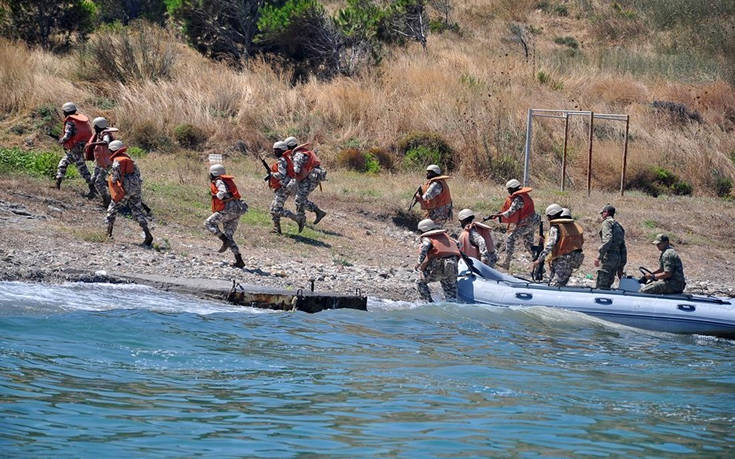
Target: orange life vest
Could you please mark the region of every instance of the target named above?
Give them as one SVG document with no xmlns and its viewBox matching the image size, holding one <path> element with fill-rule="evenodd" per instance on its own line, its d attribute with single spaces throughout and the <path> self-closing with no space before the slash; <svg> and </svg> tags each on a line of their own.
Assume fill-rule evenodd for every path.
<svg viewBox="0 0 735 459">
<path fill-rule="evenodd" d="M 279 171 L 279 159 L 271 165 L 271 175 L 269 179 L 269 187 L 274 190 L 279 190 L 282 186 L 281 181 L 273 176 L 273 174 L 277 174 Z M 291 156 L 292 152 L 290 151 L 285 152 L 282 157 L 286 159 L 287 167 L 287 175 L 293 179 L 296 175 L 293 168 L 293 162 Z"/>
<path fill-rule="evenodd" d="M 108 179 L 108 186 L 111 198 L 115 202 L 119 202 L 125 197 L 125 190 L 123 186 L 123 180 L 125 176 L 134 172 L 135 168 L 135 163 L 126 152 L 127 147 L 123 147 L 112 154 L 110 159 L 114 162 L 118 162 L 120 166 L 120 180 L 113 181 L 111 175 Z"/>
<path fill-rule="evenodd" d="M 307 156 L 307 159 L 299 174 L 296 174 L 296 179 L 300 181 L 307 177 L 312 170 L 316 167 L 320 166 L 320 160 L 315 152 L 306 149 L 310 144 L 306 144 L 297 147 L 292 151 L 292 155 L 298 152 Z"/>
<path fill-rule="evenodd" d="M 435 182 L 439 182 L 442 186 L 442 190 L 439 195 L 427 201 L 421 200 L 421 208 L 425 210 L 430 210 L 450 204 L 452 201 L 450 191 L 446 181 L 450 177 L 446 176 L 438 176 L 430 179 L 421 186 L 421 195 L 423 196 L 427 191 L 430 185 Z"/>
<path fill-rule="evenodd" d="M 232 196 L 232 198 L 222 200 L 217 197 L 218 189 L 215 184 L 216 180 L 211 181 L 210 186 L 212 197 L 212 212 L 218 212 L 224 210 L 227 201 L 234 200 L 239 200 L 241 196 L 234 182 L 234 176 L 222 175 L 217 178 L 224 180 L 223 181 L 228 191 Z"/>
<path fill-rule="evenodd" d="M 112 162 L 110 158 L 111 154 L 107 144 L 93 145 L 89 145 L 102 140 L 105 135 L 109 135 L 112 141 L 114 138 L 111 131 L 107 130 L 103 130 L 98 134 L 94 133 L 85 146 L 85 160 L 94 160 L 97 164 L 99 166 L 103 168 L 107 168 L 111 166 Z"/>
<path fill-rule="evenodd" d="M 478 247 L 473 244 L 470 235 L 470 230 L 475 229 L 484 240 L 489 253 L 495 252 L 495 246 L 490 227 L 478 222 L 472 222 L 464 228 L 463 232 L 459 235 L 459 245 L 461 252 L 468 256 L 479 259 L 481 255 Z"/>
<path fill-rule="evenodd" d="M 518 211 L 508 217 L 503 217 L 500 221 L 507 223 L 513 223 L 517 224 L 522 220 L 534 214 L 535 210 L 533 201 L 528 194 L 533 189 L 528 187 L 524 187 L 507 197 L 500 212 L 504 212 L 510 208 L 513 200 L 516 196 L 520 196 L 523 200 L 523 207 Z"/>
<path fill-rule="evenodd" d="M 66 141 L 63 145 L 67 150 L 73 148 L 78 143 L 85 142 L 93 135 L 93 131 L 89 123 L 89 119 L 84 115 L 78 113 L 70 115 L 65 118 L 64 123 L 71 122 L 74 126 L 74 133 L 71 138 Z"/>
<path fill-rule="evenodd" d="M 432 247 L 428 253 L 427 258 L 429 260 L 436 258 L 445 258 L 454 256 L 458 257 L 461 256 L 459 249 L 455 241 L 450 238 L 446 230 L 433 230 L 422 234 L 421 237 L 425 237 L 430 239 L 432 243 Z"/>
<path fill-rule="evenodd" d="M 553 248 L 549 258 L 552 260 L 558 257 L 583 248 L 584 239 L 583 234 L 583 228 L 573 220 L 568 218 L 550 220 L 550 225 L 558 227 L 559 233 L 559 237 L 557 242 Z"/>
</svg>

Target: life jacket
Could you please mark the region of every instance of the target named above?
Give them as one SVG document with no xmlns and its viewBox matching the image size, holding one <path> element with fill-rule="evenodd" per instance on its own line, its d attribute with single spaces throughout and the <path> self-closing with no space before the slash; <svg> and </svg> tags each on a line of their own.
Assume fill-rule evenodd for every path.
<svg viewBox="0 0 735 459">
<path fill-rule="evenodd" d="M 459 245 L 461 252 L 470 257 L 479 259 L 481 255 L 478 247 L 473 244 L 470 235 L 470 231 L 473 229 L 477 231 L 484 240 L 489 253 L 495 252 L 495 247 L 491 232 L 491 228 L 488 226 L 478 222 L 472 222 L 464 228 L 463 232 L 459 235 Z"/>
<path fill-rule="evenodd" d="M 557 243 L 555 244 L 549 257 L 549 261 L 558 257 L 583 248 L 584 239 L 583 234 L 583 228 L 571 218 L 558 218 L 550 221 L 550 225 L 558 227 L 559 235 Z"/>
<path fill-rule="evenodd" d="M 534 214 L 535 210 L 533 201 L 528 194 L 533 189 L 528 187 L 524 187 L 507 197 L 501 209 L 501 213 L 504 212 L 510 208 L 513 200 L 516 196 L 520 196 L 523 200 L 523 207 L 518 211 L 508 217 L 502 217 L 501 221 L 507 223 L 513 223 L 517 224 L 524 219 Z"/>
<path fill-rule="evenodd" d="M 308 150 L 309 144 L 305 144 L 292 149 L 292 155 L 298 152 L 307 156 L 307 159 L 299 174 L 296 174 L 295 178 L 300 181 L 307 177 L 314 168 L 321 165 L 319 157 L 312 150 Z"/>
<path fill-rule="evenodd" d="M 111 154 L 107 144 L 95 145 L 89 145 L 99 141 L 109 134 L 111 141 L 115 140 L 112 131 L 105 129 L 98 134 L 94 133 L 85 146 L 85 160 L 94 160 L 97 164 L 99 166 L 106 169 L 112 165 L 112 162 L 110 158 Z"/>
<path fill-rule="evenodd" d="M 276 160 L 271 166 L 271 175 L 269 179 L 269 187 L 274 190 L 278 190 L 282 187 L 281 180 L 276 178 L 275 178 L 273 174 L 277 174 L 279 171 L 279 160 Z M 292 151 L 288 150 L 281 156 L 286 159 L 287 167 L 286 167 L 288 177 L 294 178 L 296 175 L 294 171 L 292 157 Z"/>
<path fill-rule="evenodd" d="M 430 239 L 432 243 L 432 247 L 428 253 L 427 257 L 430 261 L 435 258 L 445 258 L 454 256 L 458 257 L 461 256 L 460 251 L 455 241 L 450 238 L 446 230 L 433 230 L 422 234 L 421 237 L 425 237 Z"/>
<path fill-rule="evenodd" d="M 69 115 L 65 118 L 64 123 L 71 122 L 74 126 L 74 132 L 71 138 L 62 144 L 68 150 L 74 147 L 78 143 L 85 142 L 93 135 L 93 131 L 89 123 L 89 119 L 84 115 L 76 113 L 76 114 Z"/>
<path fill-rule="evenodd" d="M 218 178 L 223 180 L 228 192 L 231 194 L 232 198 L 220 199 L 216 196 L 219 191 L 215 184 L 216 179 L 210 182 L 210 188 L 212 196 L 212 212 L 218 212 L 224 210 L 227 202 L 233 200 L 239 200 L 241 196 L 234 182 L 234 176 L 222 175 L 218 177 Z"/>
<path fill-rule="evenodd" d="M 119 202 L 125 197 L 125 190 L 123 184 L 123 180 L 126 175 L 132 174 L 135 170 L 135 163 L 126 152 L 127 147 L 123 147 L 112 154 L 110 159 L 113 163 L 118 162 L 120 166 L 120 179 L 122 180 L 113 181 L 111 175 L 108 179 L 108 186 L 111 198 L 115 202 Z"/>
<path fill-rule="evenodd" d="M 446 181 L 450 177 L 446 176 L 437 176 L 426 181 L 421 187 L 421 195 L 423 196 L 427 191 L 430 185 L 435 182 L 439 182 L 442 186 L 442 190 L 439 195 L 438 195 L 432 199 L 426 201 L 420 200 L 421 208 L 425 210 L 430 210 L 448 205 L 452 202 L 450 191 Z"/>
</svg>

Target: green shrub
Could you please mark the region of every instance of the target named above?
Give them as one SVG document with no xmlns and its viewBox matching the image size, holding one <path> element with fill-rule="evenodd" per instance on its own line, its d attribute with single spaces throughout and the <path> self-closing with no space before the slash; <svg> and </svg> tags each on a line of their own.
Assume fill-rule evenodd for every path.
<svg viewBox="0 0 735 459">
<path fill-rule="evenodd" d="M 574 49 L 578 49 L 579 48 L 579 44 L 577 40 L 573 37 L 571 36 L 566 36 L 562 37 L 558 37 L 554 38 L 554 43 L 561 45 L 567 46 L 570 48 Z"/>
<path fill-rule="evenodd" d="M 714 188 L 716 193 L 718 197 L 726 197 L 730 195 L 733 186 L 733 182 L 730 178 L 721 176 L 716 176 L 715 184 Z"/>
<path fill-rule="evenodd" d="M 450 146 L 439 134 L 430 132 L 412 132 L 399 139 L 397 146 L 399 154 L 403 155 L 403 166 L 407 169 L 422 169 L 431 164 L 436 164 L 442 167 L 443 171 L 451 171 L 455 166 L 453 152 Z"/>
<path fill-rule="evenodd" d="M 130 146 L 127 151 L 127 152 L 131 157 L 136 158 L 140 158 L 146 155 L 147 153 L 146 151 L 141 148 L 137 146 Z"/>
<path fill-rule="evenodd" d="M 564 5 L 559 4 L 554 6 L 553 10 L 556 15 L 564 17 L 567 17 L 569 14 L 567 7 Z"/>
<path fill-rule="evenodd" d="M 546 72 L 540 69 L 537 73 L 537 77 L 538 81 L 542 84 L 544 84 L 548 83 L 551 79 L 550 75 Z"/>
<path fill-rule="evenodd" d="M 626 186 L 626 189 L 637 189 L 649 195 L 656 197 L 663 194 L 674 195 L 691 195 L 693 190 L 692 186 L 688 183 L 683 181 L 676 175 L 670 171 L 659 167 L 653 167 L 641 171 L 633 175 Z"/>
<path fill-rule="evenodd" d="M 381 169 L 388 170 L 393 170 L 394 166 L 394 159 L 392 155 L 386 149 L 378 147 L 373 147 L 368 150 L 368 153 L 376 159 L 379 164 Z"/>
<path fill-rule="evenodd" d="M 0 171 L 15 173 L 19 172 L 26 173 L 37 176 L 54 177 L 56 173 L 57 167 L 62 155 L 57 152 L 43 151 L 45 152 L 31 151 L 25 151 L 18 148 L 0 148 Z M 78 176 L 75 168 L 71 167 L 67 169 L 67 176 L 72 177 Z"/>
<path fill-rule="evenodd" d="M 191 124 L 184 124 L 174 127 L 174 138 L 183 148 L 196 148 L 198 147 L 207 140 L 206 133 L 200 128 Z"/>
<path fill-rule="evenodd" d="M 340 151 L 337 156 L 337 161 L 340 166 L 363 173 L 379 173 L 382 167 L 382 163 L 380 158 L 382 158 L 382 150 L 378 149 L 372 149 L 368 151 L 362 151 L 356 148 L 347 148 Z"/>
<path fill-rule="evenodd" d="M 141 124 L 137 126 L 130 131 L 130 145 L 136 144 L 147 151 L 162 150 L 166 150 L 170 148 L 171 144 L 171 139 L 162 132 L 159 129 L 153 122 L 147 120 L 141 122 Z"/>
</svg>

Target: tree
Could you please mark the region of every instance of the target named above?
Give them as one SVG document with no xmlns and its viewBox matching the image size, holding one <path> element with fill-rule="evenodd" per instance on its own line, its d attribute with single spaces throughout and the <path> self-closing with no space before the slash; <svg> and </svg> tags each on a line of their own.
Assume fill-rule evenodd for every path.
<svg viewBox="0 0 735 459">
<path fill-rule="evenodd" d="M 15 0 L 0 0 L 0 7 L 3 12 L 3 34 L 11 38 L 20 39 L 32 45 L 41 45 L 44 49 L 68 48 L 74 36 L 81 41 L 85 40 L 88 33 L 92 31 L 96 10 L 95 4 L 90 0 L 37 0 L 33 1 Z"/>
<path fill-rule="evenodd" d="M 145 19 L 149 21 L 160 25 L 164 25 L 166 20 L 166 4 L 165 0 L 93 0 L 98 8 L 99 13 L 98 17 L 101 22 L 108 23 L 119 21 L 126 25 L 131 21 L 137 19 Z"/>
</svg>

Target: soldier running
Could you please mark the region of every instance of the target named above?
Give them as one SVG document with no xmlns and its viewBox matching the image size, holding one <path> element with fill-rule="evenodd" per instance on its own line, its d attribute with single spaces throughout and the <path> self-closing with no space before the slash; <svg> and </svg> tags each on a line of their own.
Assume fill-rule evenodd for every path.
<svg viewBox="0 0 735 459">
<path fill-rule="evenodd" d="M 212 200 L 212 215 L 206 219 L 205 224 L 206 229 L 219 238 L 223 243 L 217 252 L 222 253 L 229 247 L 235 258 L 235 262 L 232 266 L 242 268 L 244 264 L 238 247 L 234 240 L 233 235 L 237 228 L 241 216 L 248 211 L 248 205 L 243 201 L 237 187 L 234 182 L 234 177 L 226 174 L 225 166 L 216 163 L 209 168 L 210 188 Z M 221 223 L 223 230 L 218 229 Z"/>
<path fill-rule="evenodd" d="M 545 212 L 550 224 L 544 247 L 537 260 L 532 263 L 532 269 L 549 258 L 551 273 L 549 284 L 556 287 L 566 286 L 573 271 L 581 266 L 584 256 L 582 251 L 584 240 L 582 227 L 571 218 L 564 217 L 564 209 L 559 205 L 555 203 L 548 206 Z"/>
<path fill-rule="evenodd" d="M 482 223 L 474 222 L 475 214 L 471 209 L 464 209 L 459 212 L 458 217 L 463 230 L 459 237 L 459 248 L 461 252 L 467 256 L 478 259 L 487 266 L 494 267 L 497 261 L 497 256 L 495 246 L 490 227 Z"/>
<path fill-rule="evenodd" d="M 59 189 L 69 164 L 74 163 L 80 174 L 85 180 L 89 187 L 89 193 L 85 196 L 91 199 L 95 196 L 96 192 L 90 173 L 85 163 L 84 154 L 84 147 L 93 134 L 88 117 L 78 112 L 75 104 L 71 102 L 63 104 L 62 109 L 64 116 L 64 133 L 59 142 L 67 152 L 58 164 L 56 177 L 55 188 Z"/>
<path fill-rule="evenodd" d="M 305 218 L 305 209 L 315 213 L 315 218 L 313 222 L 316 226 L 327 214 L 322 210 L 314 203 L 308 199 L 309 194 L 315 190 L 320 183 L 326 179 L 326 172 L 321 166 L 320 160 L 314 151 L 310 150 L 310 144 L 298 145 L 298 140 L 294 137 L 289 137 L 283 141 L 287 144 L 293 163 L 293 168 L 297 185 L 297 189 L 295 201 L 297 214 L 301 218 Z"/>
<path fill-rule="evenodd" d="M 506 184 L 506 188 L 509 196 L 505 200 L 500 213 L 493 214 L 487 217 L 487 219 L 498 218 L 500 222 L 504 222 L 508 224 L 508 230 L 511 224 L 515 225 L 505 241 L 505 251 L 504 260 L 497 265 L 508 271 L 514 251 L 517 238 L 522 239 L 527 251 L 531 253 L 534 240 L 534 233 L 540 222 L 540 217 L 535 211 L 534 203 L 529 194 L 533 188 L 525 187 L 521 187 L 521 183 L 515 179 L 511 179 Z"/>
<path fill-rule="evenodd" d="M 627 262 L 627 251 L 625 241 L 625 232 L 623 228 L 614 218 L 616 210 L 612 205 L 608 204 L 600 212 L 602 223 L 601 229 L 599 233 L 602 243 L 598 249 L 599 255 L 594 262 L 595 267 L 598 267 L 596 283 L 596 288 L 605 289 L 610 289 L 616 276 L 622 277 L 624 268 Z"/>
<path fill-rule="evenodd" d="M 114 140 L 112 133 L 117 131 L 117 129 L 109 129 L 107 120 L 103 117 L 98 117 L 93 120 L 93 125 L 94 133 L 85 147 L 85 159 L 94 159 L 95 163 L 95 167 L 92 176 L 92 181 L 97 192 L 102 197 L 104 209 L 108 207 L 111 199 L 108 191 L 107 182 L 107 178 L 112 162 L 110 158 L 109 144 Z"/>
<path fill-rule="evenodd" d="M 417 282 L 417 289 L 422 300 L 429 302 L 433 301 L 429 289 L 428 282 L 440 281 L 447 302 L 457 300 L 457 292 L 458 260 L 461 255 L 457 244 L 449 236 L 447 232 L 430 219 L 425 219 L 418 223 L 418 229 L 421 233 L 421 248 L 417 265 L 413 268 L 420 273 Z"/>
<path fill-rule="evenodd" d="M 432 164 L 426 168 L 426 181 L 415 194 L 414 198 L 420 203 L 421 207 L 425 212 L 425 218 L 430 219 L 436 223 L 442 225 L 452 218 L 452 200 L 450 191 L 446 181 L 450 177 L 442 175 L 441 169 L 438 165 Z"/>
<path fill-rule="evenodd" d="M 304 215 L 297 215 L 290 211 L 284 208 L 285 203 L 289 196 L 296 191 L 297 183 L 294 179 L 295 175 L 292 160 L 289 154 L 285 154 L 288 149 L 287 144 L 281 140 L 273 144 L 273 150 L 276 160 L 271 166 L 271 171 L 268 177 L 269 187 L 274 190 L 274 198 L 270 207 L 270 212 L 272 217 L 273 225 L 272 233 L 282 234 L 280 222 L 281 217 L 286 217 L 291 219 L 298 224 L 299 232 L 303 230 L 305 219 Z"/>
<path fill-rule="evenodd" d="M 153 238 L 149 229 L 143 208 L 141 195 L 142 189 L 142 181 L 139 169 L 130 156 L 126 153 L 127 147 L 119 140 L 115 140 L 109 143 L 112 164 L 108 181 L 111 201 L 108 207 L 105 219 L 107 226 L 107 237 L 112 238 L 113 229 L 116 216 L 121 207 L 127 206 L 130 210 L 134 219 L 138 222 L 145 234 L 145 238 L 141 246 L 151 249 Z"/>
</svg>

